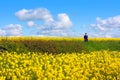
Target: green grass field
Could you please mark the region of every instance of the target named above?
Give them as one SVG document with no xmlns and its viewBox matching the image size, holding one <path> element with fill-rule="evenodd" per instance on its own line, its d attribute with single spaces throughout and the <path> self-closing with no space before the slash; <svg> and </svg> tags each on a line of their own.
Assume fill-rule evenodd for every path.
<svg viewBox="0 0 120 80">
<path fill-rule="evenodd" d="M 48 37 L 50 38 L 44 37 L 46 38 L 26 37 L 15 37 L 17 38 L 11 37 L 3 37 L 2 39 L 1 37 L 0 44 L 0 49 L 6 48 L 5 49 L 9 52 L 19 52 L 17 53 L 26 52 L 41 52 L 46 53 L 44 52 L 53 53 L 65 53 L 69 52 L 67 53 L 77 52 L 81 53 L 82 51 L 87 52 L 96 51 L 105 50 L 116 51 L 120 51 L 120 38 L 109 38 L 111 39 L 107 38 L 106 39 L 104 38 L 95 38 L 89 39 L 89 42 L 84 42 L 82 38 L 55 38 L 57 37 L 52 38 Z"/>
</svg>

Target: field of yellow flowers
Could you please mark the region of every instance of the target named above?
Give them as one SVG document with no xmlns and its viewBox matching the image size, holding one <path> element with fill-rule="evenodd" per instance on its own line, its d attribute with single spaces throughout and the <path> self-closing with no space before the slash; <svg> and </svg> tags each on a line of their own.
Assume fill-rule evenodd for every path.
<svg viewBox="0 0 120 80">
<path fill-rule="evenodd" d="M 88 53 L 67 53 L 55 54 L 57 55 L 50 53 L 52 54 L 45 53 L 31 52 L 18 54 L 15 52 L 10 52 L 12 53 L 6 52 L 1 52 L 0 55 L 0 80 L 120 80 L 120 52 L 116 51 L 112 51 L 105 50 L 101 51 L 95 51 Z"/>
<path fill-rule="evenodd" d="M 120 38 L 89 38 L 89 42 L 84 42 L 83 38 L 70 38 L 64 37 L 66 38 L 52 37 L 0 37 L 0 80 L 120 80 Z"/>
</svg>

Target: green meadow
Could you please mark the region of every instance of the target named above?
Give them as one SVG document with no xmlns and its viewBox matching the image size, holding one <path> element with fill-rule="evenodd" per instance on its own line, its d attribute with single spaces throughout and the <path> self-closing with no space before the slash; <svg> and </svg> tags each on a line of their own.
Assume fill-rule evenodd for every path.
<svg viewBox="0 0 120 80">
<path fill-rule="evenodd" d="M 46 53 L 44 52 L 51 53 L 67 53 L 78 52 L 80 53 L 84 51 L 84 52 L 88 52 L 104 50 L 116 51 L 120 51 L 120 38 L 90 38 L 88 42 L 84 42 L 83 38 L 71 38 L 61 37 L 63 38 L 57 37 L 1 37 L 0 40 L 0 50 L 2 51 L 15 52 L 19 53 L 24 52 L 39 52 Z"/>
</svg>

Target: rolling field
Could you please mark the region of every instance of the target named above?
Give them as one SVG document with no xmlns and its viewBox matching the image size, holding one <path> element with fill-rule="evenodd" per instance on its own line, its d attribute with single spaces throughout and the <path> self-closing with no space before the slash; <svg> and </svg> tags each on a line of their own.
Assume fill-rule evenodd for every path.
<svg viewBox="0 0 120 80">
<path fill-rule="evenodd" d="M 89 42 L 84 42 L 82 38 L 55 38 L 57 37 L 52 38 L 48 38 L 30 37 L 1 37 L 0 40 L 0 51 L 1 49 L 0 56 L 0 80 L 120 80 L 120 38 L 91 38 L 90 37 Z"/>
</svg>

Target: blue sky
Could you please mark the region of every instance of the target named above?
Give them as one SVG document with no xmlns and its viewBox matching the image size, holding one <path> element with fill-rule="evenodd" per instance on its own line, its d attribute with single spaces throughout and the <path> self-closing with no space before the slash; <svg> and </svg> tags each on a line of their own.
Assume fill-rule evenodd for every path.
<svg viewBox="0 0 120 80">
<path fill-rule="evenodd" d="M 83 37 L 84 33 L 88 33 L 89 37 L 120 37 L 120 4 L 119 6 L 120 2 L 119 0 L 63 0 L 28 0 L 30 1 L 26 0 L 1 0 L 0 5 L 0 36 L 64 36 L 79 37 Z"/>
</svg>

